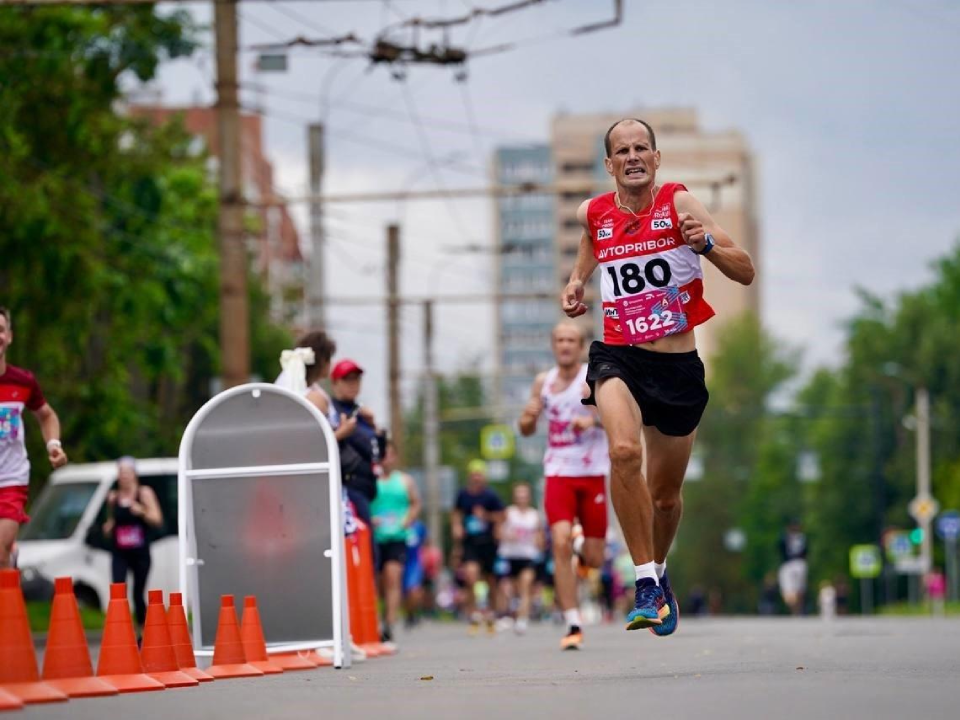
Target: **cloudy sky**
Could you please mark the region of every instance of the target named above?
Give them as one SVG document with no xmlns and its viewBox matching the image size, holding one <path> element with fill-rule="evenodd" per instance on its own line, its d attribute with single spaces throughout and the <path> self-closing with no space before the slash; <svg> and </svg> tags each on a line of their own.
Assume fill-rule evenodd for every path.
<svg viewBox="0 0 960 720">
<path fill-rule="evenodd" d="M 960 4 L 943 0 L 845 0 L 772 3 L 761 0 L 627 0 L 621 27 L 573 38 L 566 30 L 612 16 L 613 0 L 553 0 L 523 11 L 474 23 L 450 33 L 451 42 L 474 50 L 514 42 L 514 51 L 474 58 L 467 66 L 468 79 L 458 83 L 450 69 L 428 66 L 408 67 L 406 80 L 398 83 L 384 66 L 371 67 L 362 59 L 334 59 L 309 50 L 292 51 L 287 73 L 256 73 L 249 49 L 242 56 L 243 103 L 265 112 L 267 145 L 280 191 L 294 196 L 307 191 L 306 125 L 323 117 L 328 126 L 326 192 L 481 186 L 487 183 L 491 150 L 501 144 L 546 141 L 551 117 L 558 112 L 620 112 L 642 107 L 687 106 L 696 108 L 705 129 L 742 131 L 758 160 L 762 254 L 760 271 L 764 323 L 779 337 L 805 350 L 805 369 L 842 360 L 843 322 L 857 310 L 857 285 L 886 297 L 929 280 L 931 261 L 949 251 L 960 233 L 960 145 L 957 141 L 960 86 L 955 73 L 960 64 Z M 328 210 L 330 243 L 328 294 L 333 298 L 383 293 L 385 223 L 401 222 L 403 249 L 402 289 L 410 294 L 484 292 L 492 286 L 490 256 L 448 252 L 450 246 L 493 242 L 491 201 L 345 204 Z M 304 0 L 296 3 L 241 3 L 241 46 L 282 41 L 300 35 L 317 38 L 352 32 L 365 39 L 406 18 L 459 16 L 472 7 L 497 7 L 507 0 Z M 342 352 L 370 367 L 365 394 L 375 410 L 386 411 L 383 309 L 332 309 L 330 325 Z M 447 371 L 479 358 L 490 368 L 492 307 L 456 305 L 439 312 L 437 357 Z M 164 67 L 156 87 L 169 104 L 211 101 L 214 64 L 210 51 Z M 403 317 L 403 359 L 408 391 L 421 364 L 420 309 L 407 308 Z M 203 24 L 211 21 L 207 5 L 186 5 Z M 421 45 L 442 39 L 422 31 Z M 305 208 L 297 209 L 306 236 Z"/>
</svg>

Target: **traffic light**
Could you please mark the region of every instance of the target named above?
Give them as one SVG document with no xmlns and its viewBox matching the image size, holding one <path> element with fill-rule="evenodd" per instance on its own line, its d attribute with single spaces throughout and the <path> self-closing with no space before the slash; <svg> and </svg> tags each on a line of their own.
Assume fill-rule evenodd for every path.
<svg viewBox="0 0 960 720">
<path fill-rule="evenodd" d="M 923 542 L 924 532 L 922 528 L 914 528 L 909 532 L 910 541 L 915 545 L 919 545 Z"/>
</svg>

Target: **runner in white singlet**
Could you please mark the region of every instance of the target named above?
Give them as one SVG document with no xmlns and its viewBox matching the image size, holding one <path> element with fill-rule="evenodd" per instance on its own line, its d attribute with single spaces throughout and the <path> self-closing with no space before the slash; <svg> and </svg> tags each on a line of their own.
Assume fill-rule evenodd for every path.
<svg viewBox="0 0 960 720">
<path fill-rule="evenodd" d="M 522 634 L 526 631 L 530 610 L 532 589 L 536 574 L 535 566 L 542 553 L 544 545 L 543 526 L 539 513 L 531 504 L 532 494 L 529 485 L 519 484 L 513 487 L 513 504 L 507 507 L 501 529 L 497 571 L 500 587 L 501 614 L 506 617 L 512 600 L 515 596 L 519 601 L 514 629 L 517 634 Z"/>
<path fill-rule="evenodd" d="M 565 321 L 555 327 L 552 334 L 552 347 L 557 363 L 555 367 L 537 377 L 532 386 L 531 397 L 518 423 L 522 435 L 533 435 L 539 417 L 544 413 L 548 423 L 548 445 L 544 459 L 545 484 L 544 504 L 550 529 L 554 559 L 554 577 L 557 599 L 568 626 L 567 632 L 561 642 L 561 649 L 578 649 L 582 643 L 582 623 L 577 602 L 577 582 L 573 564 L 574 552 L 588 567 L 600 567 L 604 559 L 604 542 L 607 526 L 606 474 L 610 471 L 606 437 L 594 410 L 581 404 L 588 393 L 586 380 L 587 366 L 581 362 L 584 345 L 583 334 L 573 322 Z M 573 528 L 575 521 L 579 521 L 584 533 L 574 541 Z"/>
</svg>

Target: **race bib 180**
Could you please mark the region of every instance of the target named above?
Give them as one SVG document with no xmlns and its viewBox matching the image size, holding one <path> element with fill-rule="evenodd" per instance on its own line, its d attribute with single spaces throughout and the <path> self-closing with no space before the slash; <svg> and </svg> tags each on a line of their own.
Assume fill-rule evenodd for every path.
<svg viewBox="0 0 960 720">
<path fill-rule="evenodd" d="M 651 342 L 687 329 L 687 318 L 683 308 L 679 288 L 670 287 L 637 294 L 616 300 L 619 321 L 624 338 L 631 344 L 641 344 Z"/>
</svg>

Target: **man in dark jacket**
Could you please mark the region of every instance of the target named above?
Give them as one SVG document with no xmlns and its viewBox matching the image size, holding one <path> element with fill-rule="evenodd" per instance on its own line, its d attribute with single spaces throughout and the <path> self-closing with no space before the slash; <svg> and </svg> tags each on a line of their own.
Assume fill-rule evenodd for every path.
<svg viewBox="0 0 960 720">
<path fill-rule="evenodd" d="M 377 495 L 377 467 L 384 453 L 387 433 L 377 428 L 372 411 L 356 402 L 361 390 L 362 369 L 354 360 L 344 359 L 336 363 L 331 372 L 333 409 L 336 417 L 356 418 L 356 426 L 353 432 L 339 441 L 342 483 L 358 517 L 372 530 L 370 503 Z"/>
</svg>

